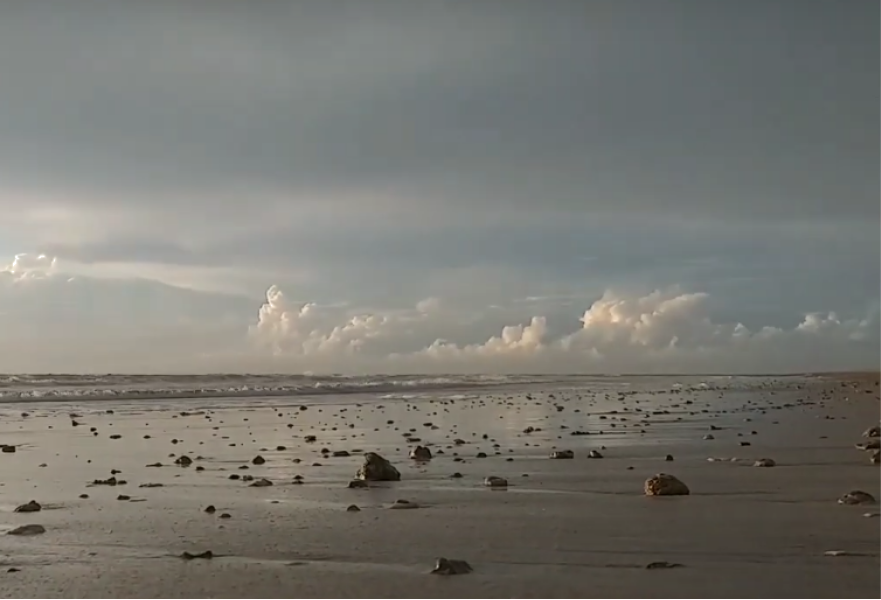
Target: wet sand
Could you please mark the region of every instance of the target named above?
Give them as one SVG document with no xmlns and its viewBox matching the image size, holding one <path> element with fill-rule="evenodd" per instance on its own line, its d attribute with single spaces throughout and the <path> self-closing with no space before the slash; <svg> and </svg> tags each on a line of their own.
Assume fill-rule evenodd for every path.
<svg viewBox="0 0 881 600">
<path fill-rule="evenodd" d="M 16 445 L 16 453 L 0 453 L 0 532 L 29 522 L 44 525 L 46 533 L 30 537 L 0 535 L 0 598 L 385 597 L 392 598 L 705 597 L 879 597 L 879 523 L 879 505 L 841 506 L 835 500 L 856 488 L 879 496 L 879 467 L 854 446 L 866 428 L 879 422 L 878 379 L 850 377 L 846 379 L 783 380 L 733 389 L 673 390 L 672 380 L 652 380 L 600 390 L 565 388 L 509 388 L 409 400 L 363 396 L 279 399 L 124 402 L 108 403 L 3 405 L 0 443 Z M 377 451 L 398 467 L 403 481 L 347 489 L 365 451 Z M 643 496 L 643 481 L 657 472 L 673 473 L 690 486 L 690 496 L 655 498 Z M 446 577 L 428 574 L 438 556 L 469 561 L 473 573 Z M 406 432 L 430 445 L 434 458 L 426 464 L 409 460 Z M 487 490 L 482 480 L 491 474 L 509 479 L 507 491 Z M 114 468 L 126 485 L 88 486 L 92 480 L 109 478 Z M 41 512 L 20 514 L 14 508 L 32 499 L 44 505 Z M 273 486 L 256 488 L 232 475 L 269 479 Z M 181 552 L 214 552 L 212 560 L 181 560 Z M 388 510 L 397 498 L 419 503 L 416 510 Z M 646 565 L 657 560 L 683 564 L 682 568 L 649 570 Z M 573 460 L 549 460 L 555 449 L 573 449 Z M 350 457 L 323 457 L 321 448 L 349 451 Z M 774 468 L 752 467 L 757 458 L 774 458 Z M 173 465 L 182 453 L 195 460 L 188 468 Z M 855 555 L 825 556 L 832 549 Z M 604 457 L 585 458 L 592 448 Z M 258 454 L 266 464 L 251 464 Z"/>
</svg>

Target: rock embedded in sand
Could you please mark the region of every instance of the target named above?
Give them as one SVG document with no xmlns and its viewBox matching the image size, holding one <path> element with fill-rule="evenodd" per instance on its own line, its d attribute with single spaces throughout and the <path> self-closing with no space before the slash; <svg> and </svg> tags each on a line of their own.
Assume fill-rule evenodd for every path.
<svg viewBox="0 0 881 600">
<path fill-rule="evenodd" d="M 767 458 L 763 458 L 756 460 L 753 464 L 753 466 L 758 467 L 775 467 L 776 463 L 773 459 Z"/>
<path fill-rule="evenodd" d="M 191 458 L 186 455 L 182 455 L 175 460 L 175 464 L 182 467 L 186 467 L 190 466 L 193 462 Z"/>
<path fill-rule="evenodd" d="M 254 481 L 250 483 L 249 487 L 268 487 L 273 485 L 272 481 L 262 478 Z"/>
<path fill-rule="evenodd" d="M 881 439 L 871 439 L 870 441 L 856 444 L 855 446 L 857 449 L 865 451 L 881 449 Z"/>
<path fill-rule="evenodd" d="M 870 457 L 870 463 L 873 464 L 877 465 L 881 464 L 881 450 L 875 450 Z"/>
<path fill-rule="evenodd" d="M 348 512 L 360 512 L 361 509 L 356 505 L 352 504 L 354 505 L 349 505 L 346 510 Z"/>
<path fill-rule="evenodd" d="M 203 511 L 209 514 L 214 514 L 216 511 L 216 507 L 213 505 L 208 505 Z"/>
<path fill-rule="evenodd" d="M 429 448 L 420 445 L 413 448 L 410 452 L 409 457 L 414 460 L 421 461 L 426 461 L 432 459 L 432 454 Z"/>
<path fill-rule="evenodd" d="M 258 455 L 259 456 L 254 457 L 251 462 L 255 465 L 261 465 L 265 464 L 266 461 L 262 456 Z"/>
<path fill-rule="evenodd" d="M 367 480 L 358 479 L 354 479 L 349 482 L 347 486 L 350 489 L 354 489 L 369 488 Z"/>
<path fill-rule="evenodd" d="M 551 453 L 550 456 L 551 459 L 573 459 L 575 455 L 574 456 L 574 451 L 570 450 L 559 450 Z"/>
<path fill-rule="evenodd" d="M 839 504 L 849 505 L 868 504 L 875 503 L 876 501 L 875 497 L 868 493 L 860 490 L 854 490 L 845 494 L 838 499 Z"/>
<path fill-rule="evenodd" d="M 27 524 L 15 528 L 7 532 L 7 535 L 24 536 L 29 536 L 42 534 L 46 532 L 46 530 L 44 526 L 37 524 Z"/>
<path fill-rule="evenodd" d="M 863 437 L 870 438 L 877 438 L 881 437 L 881 426 L 875 425 L 869 428 L 863 432 Z"/>
<path fill-rule="evenodd" d="M 403 499 L 398 499 L 389 507 L 392 509 L 414 509 L 419 508 L 419 504 Z"/>
<path fill-rule="evenodd" d="M 656 561 L 658 562 L 653 562 L 646 565 L 646 569 L 651 570 L 660 569 L 664 569 L 679 568 L 685 566 L 680 563 L 673 563 L 666 561 Z"/>
<path fill-rule="evenodd" d="M 599 459 L 603 458 L 603 456 L 599 451 L 595 450 L 591 450 L 588 454 L 587 458 L 592 459 Z"/>
<path fill-rule="evenodd" d="M 508 481 L 504 478 L 496 476 L 487 476 L 484 481 L 484 486 L 492 488 L 508 488 Z"/>
<path fill-rule="evenodd" d="M 691 490 L 680 480 L 672 475 L 664 473 L 659 473 L 645 481 L 644 490 L 645 495 L 652 496 L 689 495 Z"/>
<path fill-rule="evenodd" d="M 16 446 L 3 444 L 4 445 L 0 446 L 0 451 L 2 451 L 2 453 L 15 453 L 16 451 Z"/>
<path fill-rule="evenodd" d="M 186 551 L 181 554 L 179 558 L 186 560 L 203 559 L 208 560 L 213 559 L 214 556 L 212 550 L 208 550 L 200 553 L 191 553 Z"/>
<path fill-rule="evenodd" d="M 378 454 L 373 452 L 369 452 L 364 455 L 364 462 L 356 474 L 356 478 L 365 481 L 400 481 L 401 478 L 400 473 L 390 462 Z"/>
<path fill-rule="evenodd" d="M 474 569 L 466 561 L 454 559 L 447 559 L 442 557 L 437 559 L 435 568 L 431 572 L 431 574 L 444 575 L 454 575 L 471 573 Z"/>
<path fill-rule="evenodd" d="M 42 506 L 34 500 L 32 500 L 27 503 L 19 506 L 14 509 L 14 512 L 19 513 L 27 513 L 38 512 L 42 510 Z"/>
</svg>

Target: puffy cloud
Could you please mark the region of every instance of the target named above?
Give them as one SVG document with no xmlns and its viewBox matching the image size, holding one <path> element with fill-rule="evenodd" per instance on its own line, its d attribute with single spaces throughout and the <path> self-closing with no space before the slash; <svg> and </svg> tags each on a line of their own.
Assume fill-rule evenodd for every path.
<svg viewBox="0 0 881 600">
<path fill-rule="evenodd" d="M 361 308 L 349 304 L 295 300 L 278 286 L 270 286 L 259 309 L 249 297 L 191 290 L 146 279 L 72 276 L 52 256 L 19 254 L 0 273 L 0 358 L 8 371 L 202 371 L 491 373 L 496 372 L 723 372 L 796 371 L 870 367 L 879 363 L 878 310 L 854 319 L 834 313 L 811 312 L 786 323 L 750 327 L 727 315 L 738 314 L 727 299 L 674 287 L 659 289 L 647 294 L 609 291 L 577 307 L 577 296 L 562 303 L 535 298 L 480 305 L 452 297 L 430 297 L 401 308 Z"/>
<path fill-rule="evenodd" d="M 708 294 L 684 292 L 676 286 L 643 295 L 625 295 L 608 292 L 590 305 L 581 318 L 581 329 L 553 339 L 549 334 L 547 316 L 533 316 L 528 322 L 504 326 L 500 333 L 470 344 L 450 339 L 441 332 L 456 330 L 456 311 L 447 310 L 436 300 L 421 302 L 416 309 L 391 312 L 352 313 L 310 303 L 290 304 L 278 288 L 271 287 L 252 332 L 255 339 L 271 347 L 280 363 L 296 364 L 345 370 L 347 366 L 388 371 L 444 372 L 457 371 L 657 372 L 709 371 L 722 372 L 798 371 L 875 366 L 878 362 L 878 313 L 859 319 L 841 319 L 834 313 L 810 313 L 791 329 L 769 326 L 752 330 L 738 322 L 715 322 L 711 316 L 711 299 Z"/>
<path fill-rule="evenodd" d="M 1 270 L 0 273 L 4 273 L 17 279 L 25 278 L 42 277 L 50 274 L 54 271 L 57 264 L 57 257 L 51 257 L 44 254 L 36 254 L 20 253 L 15 256 L 12 262 Z"/>
</svg>

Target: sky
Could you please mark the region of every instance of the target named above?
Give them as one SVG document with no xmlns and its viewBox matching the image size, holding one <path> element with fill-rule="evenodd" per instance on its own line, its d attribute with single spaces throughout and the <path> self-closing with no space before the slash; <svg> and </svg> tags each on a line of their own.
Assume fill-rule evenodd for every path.
<svg viewBox="0 0 881 600">
<path fill-rule="evenodd" d="M 33 0 L 0 4 L 0 369 L 9 372 L 653 373 L 807 371 L 878 367 L 881 228 L 879 201 L 879 4 L 868 0 L 479 0 L 196 1 Z"/>
</svg>

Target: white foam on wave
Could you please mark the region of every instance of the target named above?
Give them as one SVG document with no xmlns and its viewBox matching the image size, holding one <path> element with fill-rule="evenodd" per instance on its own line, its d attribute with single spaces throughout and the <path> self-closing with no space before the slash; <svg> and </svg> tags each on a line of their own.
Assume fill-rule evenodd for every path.
<svg viewBox="0 0 881 600">
<path fill-rule="evenodd" d="M 418 397 L 418 392 L 546 381 L 547 377 L 521 376 L 380 376 L 230 375 L 178 376 L 79 375 L 0 375 L 0 402 L 66 400 L 70 399 L 93 400 L 171 398 L 288 396 L 367 393 L 384 394 L 390 397 Z M 402 394 L 401 389 L 409 390 Z"/>
</svg>

